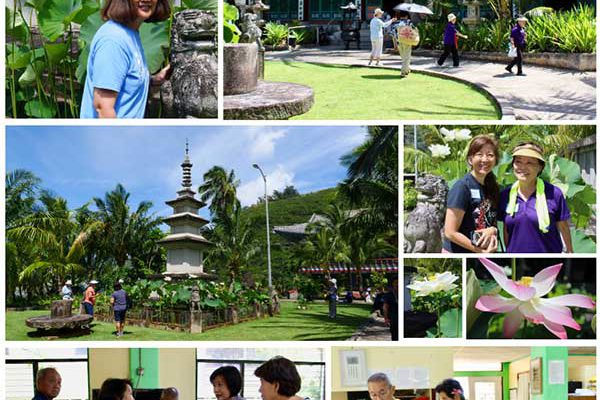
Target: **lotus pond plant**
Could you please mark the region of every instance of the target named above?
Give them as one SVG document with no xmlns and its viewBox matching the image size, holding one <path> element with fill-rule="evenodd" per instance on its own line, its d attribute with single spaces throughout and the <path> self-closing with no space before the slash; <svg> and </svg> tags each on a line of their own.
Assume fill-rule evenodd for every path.
<svg viewBox="0 0 600 400">
<path fill-rule="evenodd" d="M 427 332 L 428 337 L 461 337 L 461 307 L 462 297 L 460 288 L 455 282 L 459 280 L 460 276 L 456 275 L 449 271 L 441 273 L 435 273 L 428 276 L 415 278 L 412 283 L 406 286 L 412 292 L 410 297 L 414 296 L 413 307 L 416 310 L 430 312 L 436 314 L 437 318 L 436 327 L 431 329 Z"/>
<path fill-rule="evenodd" d="M 570 328 L 579 332 L 582 328 L 580 322 L 576 321 L 571 308 L 575 308 L 594 311 L 595 307 L 595 301 L 591 296 L 580 293 L 569 293 L 557 295 L 553 292 L 557 283 L 557 278 L 563 266 L 561 263 L 549 266 L 539 271 L 533 276 L 524 276 L 517 281 L 510 278 L 507 270 L 491 260 L 484 258 L 478 260 L 492 276 L 497 286 L 487 293 L 482 295 L 480 290 L 475 293 L 468 293 L 469 299 L 469 307 L 473 307 L 481 312 L 499 314 L 503 315 L 502 330 L 502 338 L 514 338 L 520 330 L 520 337 L 526 337 L 527 324 L 542 326 L 555 337 L 562 339 L 568 339 L 568 331 L 564 328 Z M 472 280 L 474 276 L 468 276 L 468 282 L 469 292 L 474 286 Z M 468 320 L 479 315 L 471 312 L 468 316 Z M 474 321 L 470 320 L 468 326 L 472 326 Z M 475 277 L 475 285 L 478 283 Z"/>
</svg>

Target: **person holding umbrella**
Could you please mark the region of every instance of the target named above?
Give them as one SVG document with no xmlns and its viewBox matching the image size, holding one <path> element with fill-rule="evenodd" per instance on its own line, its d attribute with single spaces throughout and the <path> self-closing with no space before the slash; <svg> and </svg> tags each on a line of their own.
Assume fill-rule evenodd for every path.
<svg viewBox="0 0 600 400">
<path fill-rule="evenodd" d="M 393 8 L 399 17 L 399 21 L 396 25 L 396 34 L 398 45 L 398 51 L 403 61 L 402 76 L 407 76 L 410 72 L 410 66 L 412 47 L 418 45 L 420 39 L 418 31 L 411 21 L 411 14 L 418 14 L 417 17 L 423 15 L 431 15 L 434 13 L 428 8 L 419 4 L 407 3 L 403 3 Z"/>
<path fill-rule="evenodd" d="M 456 23 L 457 17 L 453 13 L 449 13 L 447 18 L 448 22 L 444 32 L 444 51 L 438 61 L 438 65 L 442 66 L 450 53 L 452 54 L 454 68 L 459 66 L 458 43 L 458 37 L 466 39 L 469 37 L 458 32 L 456 27 Z"/>
<path fill-rule="evenodd" d="M 510 73 L 512 73 L 512 69 L 516 64 L 517 68 L 517 75 L 523 75 L 522 68 L 522 52 L 525 51 L 527 33 L 525 31 L 525 26 L 528 21 L 526 17 L 521 16 L 517 18 L 517 24 L 513 28 L 511 32 L 510 39 L 511 44 L 512 48 L 516 48 L 516 55 L 510 63 L 505 69 Z"/>
</svg>

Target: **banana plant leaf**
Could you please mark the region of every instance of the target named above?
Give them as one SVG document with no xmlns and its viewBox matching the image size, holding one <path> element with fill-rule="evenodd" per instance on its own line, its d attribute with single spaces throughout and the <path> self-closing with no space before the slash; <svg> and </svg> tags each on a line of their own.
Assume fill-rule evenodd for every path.
<svg viewBox="0 0 600 400">
<path fill-rule="evenodd" d="M 183 0 L 183 4 L 188 8 L 192 9 L 196 9 L 206 11 L 211 11 L 216 13 L 218 10 L 218 0 Z"/>
</svg>

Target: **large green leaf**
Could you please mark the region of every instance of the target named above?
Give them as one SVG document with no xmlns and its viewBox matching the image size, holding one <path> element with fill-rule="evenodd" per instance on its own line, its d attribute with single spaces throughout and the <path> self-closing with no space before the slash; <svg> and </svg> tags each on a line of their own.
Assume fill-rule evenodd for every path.
<svg viewBox="0 0 600 400">
<path fill-rule="evenodd" d="M 27 116 L 37 118 L 53 118 L 56 116 L 57 112 L 56 106 L 53 104 L 46 104 L 37 99 L 28 101 L 25 105 L 25 111 Z"/>
<path fill-rule="evenodd" d="M 224 20 L 234 22 L 238 20 L 239 18 L 239 10 L 234 6 L 230 4 L 226 3 L 224 3 L 223 8 L 223 16 Z"/>
<path fill-rule="evenodd" d="M 556 163 L 560 169 L 560 175 L 564 178 L 566 183 L 575 183 L 581 179 L 581 175 L 580 168 L 578 164 L 572 161 L 565 158 L 557 157 L 556 159 Z"/>
<path fill-rule="evenodd" d="M 50 65 L 57 65 L 61 63 L 65 58 L 68 54 L 68 47 L 66 43 L 56 43 L 52 44 L 45 44 L 44 46 Z"/>
<path fill-rule="evenodd" d="M 207 11 L 211 11 L 216 13 L 218 10 L 218 0 L 182 0 L 185 6 L 191 9 L 197 9 Z"/>
<path fill-rule="evenodd" d="M 28 42 L 28 34 L 29 30 L 26 24 L 23 20 L 21 16 L 20 12 L 14 12 L 8 5 L 5 9 L 5 19 L 6 35 L 14 40 L 22 42 Z"/>
<path fill-rule="evenodd" d="M 475 321 L 472 326 L 468 331 L 466 336 L 470 339 L 488 339 L 488 333 L 489 325 L 490 321 L 495 314 L 491 313 L 482 313 Z"/>
<path fill-rule="evenodd" d="M 443 337 L 452 338 L 460 338 L 462 335 L 462 321 L 461 310 L 457 308 L 453 308 L 445 312 L 442 315 L 440 319 L 440 326 L 441 332 Z"/>
<path fill-rule="evenodd" d="M 573 248 L 575 253 L 596 253 L 596 244 L 593 240 L 580 230 L 571 228 L 571 232 Z"/>
<path fill-rule="evenodd" d="M 87 17 L 97 11 L 99 6 L 94 0 L 46 0 L 43 7 L 38 12 L 38 19 L 41 31 L 48 40 L 53 42 L 62 35 L 71 23 L 83 23 Z"/>
<path fill-rule="evenodd" d="M 482 293 L 481 287 L 479 282 L 473 269 L 468 269 L 466 278 L 467 282 L 467 294 L 466 292 L 467 300 L 467 330 L 470 330 L 477 319 L 482 312 L 475 308 L 476 301 L 481 297 Z"/>
<path fill-rule="evenodd" d="M 101 17 L 99 11 L 87 17 L 85 22 L 81 26 L 80 31 L 79 42 L 80 52 L 76 74 L 77 79 L 82 85 L 85 81 L 85 77 L 87 69 L 87 65 L 89 54 L 89 48 L 95 34 L 100 27 L 104 22 Z"/>
<path fill-rule="evenodd" d="M 40 77 L 45 68 L 46 64 L 43 60 L 36 60 L 29 64 L 26 69 L 24 73 L 19 77 L 18 81 L 21 86 L 27 86 L 31 85 L 36 82 L 36 79 Z"/>
<path fill-rule="evenodd" d="M 10 52 L 11 50 L 11 45 L 7 45 L 7 56 L 6 63 L 8 68 L 13 69 L 21 69 L 27 67 L 32 57 L 32 53 L 27 47 L 17 48 L 14 53 Z"/>
<path fill-rule="evenodd" d="M 162 66 L 165 60 L 165 52 L 169 45 L 168 25 L 168 21 L 162 21 L 164 22 L 152 23 L 143 23 L 140 29 L 140 35 L 149 71 L 152 74 L 156 73 Z"/>
</svg>

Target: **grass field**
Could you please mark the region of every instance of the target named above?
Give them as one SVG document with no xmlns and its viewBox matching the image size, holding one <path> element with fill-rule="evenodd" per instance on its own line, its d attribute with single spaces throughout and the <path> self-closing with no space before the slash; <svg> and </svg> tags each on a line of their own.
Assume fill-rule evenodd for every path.
<svg viewBox="0 0 600 400">
<path fill-rule="evenodd" d="M 128 340 L 163 340 L 226 341 L 325 340 L 344 340 L 350 337 L 361 324 L 365 323 L 370 313 L 371 306 L 363 304 L 338 305 L 338 317 L 334 320 L 328 318 L 328 305 L 324 303 L 311 304 L 308 310 L 297 310 L 295 302 L 281 302 L 281 314 L 271 318 L 265 318 L 213 329 L 198 334 L 194 334 L 131 326 L 126 327 L 124 337 L 116 338 L 114 334 L 114 327 L 111 323 L 94 322 L 88 333 L 75 335 L 62 332 L 53 332 L 39 333 L 25 325 L 25 321 L 28 317 L 47 315 L 50 311 L 7 311 L 6 316 L 6 340 L 14 341 L 59 339 L 64 340 L 113 340 L 117 341 Z"/>
<path fill-rule="evenodd" d="M 306 63 L 302 62 L 268 61 L 265 65 L 265 80 L 282 81 L 308 85 L 315 91 L 315 103 L 309 112 L 293 118 L 307 120 L 323 119 L 344 120 L 350 119 L 369 120 L 415 119 L 428 119 L 495 120 L 501 118 L 493 102 L 480 92 L 463 83 L 413 72 L 407 78 L 402 78 L 398 70 Z"/>
</svg>

